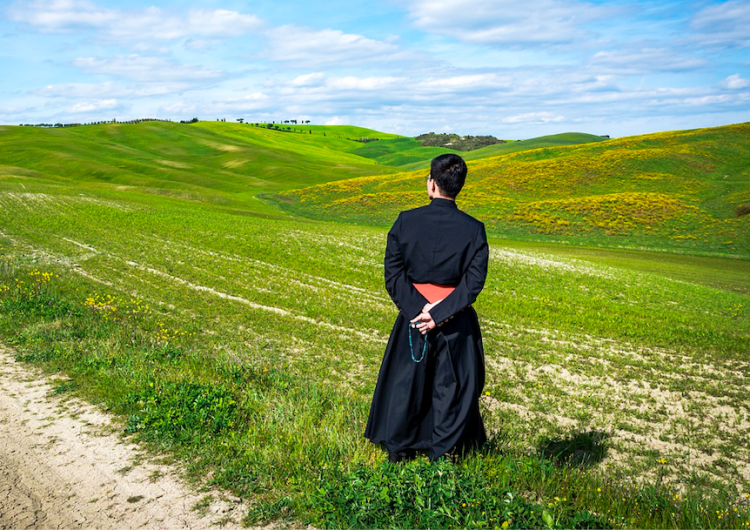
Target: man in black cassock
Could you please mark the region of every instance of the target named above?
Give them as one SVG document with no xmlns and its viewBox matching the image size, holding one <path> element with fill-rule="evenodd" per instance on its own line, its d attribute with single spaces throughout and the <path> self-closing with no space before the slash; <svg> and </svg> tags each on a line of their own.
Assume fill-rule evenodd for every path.
<svg viewBox="0 0 750 530">
<path fill-rule="evenodd" d="M 480 447 L 487 440 L 478 404 L 484 385 L 484 355 L 477 315 L 472 305 L 483 288 L 487 273 L 489 249 L 483 224 L 457 208 L 455 199 L 464 184 L 467 172 L 466 163 L 458 155 L 446 154 L 433 159 L 427 181 L 429 205 L 400 213 L 388 235 L 384 262 L 386 289 L 399 310 L 382 362 L 364 436 L 388 449 L 390 462 L 412 459 L 418 450 L 428 450 L 430 460 L 434 461 L 445 455 L 457 455 L 467 449 Z"/>
</svg>

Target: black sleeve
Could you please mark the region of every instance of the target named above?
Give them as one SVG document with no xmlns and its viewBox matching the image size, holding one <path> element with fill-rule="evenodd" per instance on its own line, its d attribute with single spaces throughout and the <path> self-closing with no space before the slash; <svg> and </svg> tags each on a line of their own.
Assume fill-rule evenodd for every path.
<svg viewBox="0 0 750 530">
<path fill-rule="evenodd" d="M 467 268 L 455 290 L 429 312 L 437 326 L 474 302 L 483 288 L 487 275 L 489 251 L 485 229 L 483 225 L 472 242 L 472 255 Z"/>
<path fill-rule="evenodd" d="M 401 229 L 401 213 L 388 234 L 384 263 L 384 272 L 386 289 L 393 301 L 406 318 L 411 320 L 421 313 L 422 309 L 428 302 L 416 289 L 408 278 L 405 270 L 403 257 L 401 251 L 401 246 L 399 241 Z"/>
</svg>

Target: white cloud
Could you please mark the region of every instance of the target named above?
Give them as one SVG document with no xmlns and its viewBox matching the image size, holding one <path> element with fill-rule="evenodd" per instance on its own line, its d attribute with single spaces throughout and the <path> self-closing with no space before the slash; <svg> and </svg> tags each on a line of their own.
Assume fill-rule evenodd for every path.
<svg viewBox="0 0 750 530">
<path fill-rule="evenodd" d="M 630 89 L 623 87 L 612 87 L 611 90 L 603 91 L 565 91 L 559 99 L 546 101 L 551 105 L 569 105 L 584 104 L 590 106 L 610 106 L 613 110 L 616 105 L 626 105 L 632 108 L 636 105 L 661 105 L 671 102 L 682 101 L 690 97 L 696 97 L 705 93 L 704 89 L 686 88 L 674 88 L 670 87 L 645 89 L 639 88 Z"/>
<path fill-rule="evenodd" d="M 212 109 L 219 111 L 226 109 L 234 111 L 245 111 L 261 109 L 267 106 L 269 98 L 266 94 L 260 92 L 256 92 L 244 96 L 240 98 L 229 99 L 222 101 L 213 102 Z"/>
<path fill-rule="evenodd" d="M 691 23 L 693 29 L 697 32 L 699 40 L 704 44 L 708 44 L 742 48 L 750 46 L 750 3 L 743 0 L 729 0 L 729 1 L 709 6 L 696 14 Z"/>
<path fill-rule="evenodd" d="M 421 81 L 417 85 L 420 90 L 427 92 L 448 92 L 452 93 L 470 91 L 488 90 L 507 89 L 515 85 L 516 80 L 512 74 L 482 73 L 478 74 L 470 74 L 448 75 L 428 78 Z"/>
<path fill-rule="evenodd" d="M 191 10 L 188 15 L 187 20 L 187 35 L 196 35 L 209 37 L 235 37 L 261 30 L 264 26 L 263 22 L 255 15 L 249 15 L 227 10 L 220 9 L 215 11 L 203 10 Z"/>
<path fill-rule="evenodd" d="M 8 11 L 12 20 L 29 24 L 44 32 L 69 32 L 86 28 L 98 30 L 106 37 L 119 41 L 135 41 L 172 40 L 186 38 L 223 38 L 234 37 L 263 30 L 264 23 L 256 16 L 221 9 L 215 10 L 191 10 L 184 14 L 177 14 L 153 6 L 140 10 L 122 10 L 101 8 L 87 0 L 29 0 L 16 2 Z"/>
<path fill-rule="evenodd" d="M 664 48 L 641 48 L 630 50 L 606 51 L 596 53 L 590 62 L 593 67 L 621 74 L 637 74 L 647 72 L 672 72 L 689 71 L 708 66 L 709 62 L 704 59 L 680 54 Z"/>
<path fill-rule="evenodd" d="M 726 94 L 714 94 L 693 98 L 687 98 L 680 103 L 685 106 L 694 108 L 697 111 L 703 111 L 706 109 L 717 111 L 729 109 L 746 110 L 750 102 L 750 93 L 745 92 L 740 93 Z"/>
<path fill-rule="evenodd" d="M 42 88 L 30 90 L 28 93 L 43 97 L 62 98 L 90 98 L 106 96 L 123 98 L 128 97 L 142 97 L 163 95 L 181 91 L 189 88 L 190 84 L 178 82 L 145 84 L 130 86 L 125 86 L 110 81 L 101 83 L 74 83 L 55 85 L 48 85 Z"/>
<path fill-rule="evenodd" d="M 533 112 L 529 113 L 524 113 L 506 117 L 502 119 L 502 123 L 515 124 L 521 123 L 528 124 L 536 124 L 559 123 L 565 120 L 564 116 L 554 114 L 550 112 Z"/>
<path fill-rule="evenodd" d="M 377 41 L 355 34 L 348 34 L 338 30 L 329 29 L 319 30 L 298 26 L 286 25 L 275 29 L 269 33 L 269 58 L 278 61 L 288 62 L 305 66 L 339 66 L 343 64 L 359 64 L 363 62 L 392 60 L 402 55 L 398 46 L 390 42 Z"/>
<path fill-rule="evenodd" d="M 261 111 L 269 107 L 272 100 L 266 94 L 259 92 L 255 92 L 236 98 L 231 98 L 208 101 L 179 101 L 165 105 L 160 109 L 164 112 L 172 115 L 177 114 L 183 116 L 190 114 L 203 114 L 214 115 L 218 117 L 240 113 Z"/>
<path fill-rule="evenodd" d="M 21 114 L 30 110 L 30 109 L 22 107 L 0 107 L 0 116 L 9 116 Z"/>
<path fill-rule="evenodd" d="M 339 116 L 333 116 L 325 121 L 324 125 L 345 125 L 350 124 L 350 120 L 347 118 L 343 118 Z"/>
<path fill-rule="evenodd" d="M 146 83 L 157 83 L 167 81 L 186 83 L 191 83 L 214 80 L 222 76 L 222 72 L 209 70 L 196 66 L 185 65 L 160 57 L 151 57 L 135 54 L 127 56 L 119 56 L 111 58 L 78 58 L 73 61 L 73 65 L 88 73 L 97 74 L 112 75 Z"/>
<path fill-rule="evenodd" d="M 739 74 L 735 74 L 728 77 L 719 84 L 720 87 L 734 90 L 739 89 L 746 88 L 750 85 L 750 81 L 743 79 Z"/>
<path fill-rule="evenodd" d="M 197 51 L 204 50 L 215 47 L 220 43 L 220 39 L 191 39 L 193 38 L 185 40 L 185 46 L 187 49 Z"/>
<path fill-rule="evenodd" d="M 61 85 L 48 85 L 42 88 L 31 90 L 30 93 L 44 97 L 74 97 L 88 98 L 105 94 L 111 95 L 116 93 L 120 96 L 126 95 L 130 95 L 128 92 L 116 87 L 112 82 L 96 83 L 73 83 Z"/>
<path fill-rule="evenodd" d="M 187 113 L 193 113 L 197 111 L 199 107 L 195 102 L 190 102 L 178 101 L 162 107 L 162 108 L 167 114 L 174 115 L 174 114 L 183 115 Z"/>
<path fill-rule="evenodd" d="M 402 78 L 389 76 L 377 76 L 363 77 L 348 76 L 344 77 L 332 78 L 327 81 L 326 86 L 336 90 L 348 90 L 367 91 L 380 90 L 398 85 L 406 81 Z"/>
<path fill-rule="evenodd" d="M 118 107 L 118 101 L 115 99 L 106 99 L 104 100 L 99 100 L 83 102 L 75 104 L 67 109 L 68 112 L 73 113 L 84 113 L 102 110 L 113 109 Z"/>
<path fill-rule="evenodd" d="M 528 44 L 565 43 L 588 37 L 588 32 L 583 28 L 587 23 L 603 15 L 608 11 L 593 4 L 578 1 L 542 0 L 520 4 L 513 0 L 414 0 L 411 5 L 410 14 L 416 26 L 427 31 L 449 36 L 468 42 L 486 44 Z"/>
<path fill-rule="evenodd" d="M 295 86 L 315 86 L 319 85 L 322 80 L 324 80 L 325 76 L 322 72 L 315 72 L 308 74 L 300 75 L 293 80 L 291 84 Z"/>
<path fill-rule="evenodd" d="M 105 10 L 86 0 L 32 0 L 23 2 L 16 2 L 9 10 L 10 19 L 30 24 L 45 32 L 64 32 L 85 27 L 104 27 L 116 23 L 117 19 L 117 12 L 113 10 Z"/>
</svg>

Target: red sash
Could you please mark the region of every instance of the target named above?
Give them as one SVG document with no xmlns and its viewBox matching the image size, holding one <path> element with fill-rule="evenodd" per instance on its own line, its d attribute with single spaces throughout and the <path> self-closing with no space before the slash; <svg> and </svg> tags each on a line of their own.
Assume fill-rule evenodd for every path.
<svg viewBox="0 0 750 530">
<path fill-rule="evenodd" d="M 448 286 L 430 283 L 419 284 L 413 283 L 414 287 L 427 299 L 429 303 L 433 303 L 445 298 L 455 290 L 455 286 Z"/>
</svg>

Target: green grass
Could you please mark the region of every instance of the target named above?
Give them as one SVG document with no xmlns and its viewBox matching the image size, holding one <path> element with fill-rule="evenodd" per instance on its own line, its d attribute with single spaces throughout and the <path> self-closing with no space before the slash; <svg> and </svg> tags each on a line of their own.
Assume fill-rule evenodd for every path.
<svg viewBox="0 0 750 530">
<path fill-rule="evenodd" d="M 750 467 L 747 380 L 750 375 L 750 269 L 744 260 L 491 238 L 490 277 L 477 303 L 486 351 L 487 386 L 480 403 L 492 440 L 480 453 L 469 455 L 457 465 L 428 463 L 425 457 L 403 467 L 386 464 L 384 451 L 362 437 L 377 373 L 395 312 L 382 284 L 382 254 L 387 232 L 381 227 L 293 218 L 258 201 L 237 197 L 222 184 L 203 185 L 195 198 L 174 180 L 172 193 L 153 193 L 159 186 L 108 184 L 82 169 L 86 179 L 73 179 L 65 167 L 54 173 L 40 150 L 28 174 L 7 172 L 0 182 L 0 339 L 14 348 L 19 358 L 70 377 L 57 391 L 105 404 L 129 435 L 150 449 L 175 456 L 194 479 L 232 491 L 250 502 L 247 523 L 274 521 L 323 527 L 483 528 L 528 527 L 740 528 L 749 526 Z M 135 133 L 129 149 L 185 161 L 177 151 L 193 141 L 138 146 Z M 252 126 L 205 123 L 205 138 L 251 135 Z M 259 131 L 268 142 L 271 134 L 295 139 L 304 135 Z M 84 168 L 85 148 L 69 147 L 75 155 Z M 125 134 L 118 126 L 95 134 Z M 55 136 L 61 150 L 70 139 Z M 323 143 L 307 145 L 314 153 Z"/>
<path fill-rule="evenodd" d="M 543 252 L 560 257 L 572 258 L 602 265 L 607 265 L 634 271 L 653 273 L 664 278 L 707 286 L 749 295 L 750 291 L 747 280 L 750 275 L 750 261 L 697 255 L 648 251 L 611 249 L 561 244 L 502 240 L 501 245 L 506 248 L 521 251 Z"/>
</svg>

